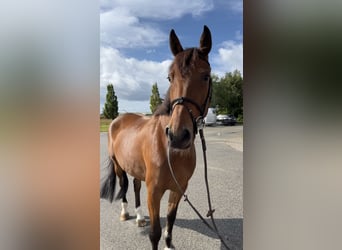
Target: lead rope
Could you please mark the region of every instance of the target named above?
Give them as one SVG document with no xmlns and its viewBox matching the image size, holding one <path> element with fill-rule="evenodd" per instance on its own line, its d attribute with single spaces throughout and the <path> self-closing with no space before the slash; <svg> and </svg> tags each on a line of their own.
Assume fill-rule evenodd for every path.
<svg viewBox="0 0 342 250">
<path fill-rule="evenodd" d="M 212 223 L 213 227 L 205 220 L 199 212 L 193 205 L 190 201 L 175 177 L 174 172 L 172 168 L 170 157 L 170 138 L 168 141 L 168 147 L 167 158 L 170 171 L 173 178 L 180 192 L 183 196 L 184 197 L 184 201 L 186 201 L 206 226 L 218 236 L 221 242 L 227 250 L 230 250 L 223 238 L 220 234 L 217 228 L 213 215 L 215 209 L 212 209 L 209 188 L 208 180 L 207 175 L 207 168 L 206 149 L 206 145 L 204 136 L 203 132 L 204 122 L 202 117 L 199 117 L 196 121 L 200 136 L 202 144 L 202 148 L 204 163 L 204 171 L 206 188 L 207 192 L 208 204 L 209 210 L 206 216 L 211 218 Z"/>
</svg>

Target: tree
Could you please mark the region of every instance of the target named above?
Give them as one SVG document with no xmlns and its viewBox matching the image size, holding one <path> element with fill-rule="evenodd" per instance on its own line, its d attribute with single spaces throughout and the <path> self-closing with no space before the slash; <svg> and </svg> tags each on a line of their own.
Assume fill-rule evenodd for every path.
<svg viewBox="0 0 342 250">
<path fill-rule="evenodd" d="M 243 80 L 241 74 L 237 69 L 233 72 L 226 73 L 224 77 L 220 78 L 216 76 L 212 76 L 213 89 L 212 106 L 214 107 L 218 106 L 219 108 L 218 113 L 225 113 L 232 114 L 240 120 L 244 119 L 243 118 L 243 97 L 242 86 Z"/>
<path fill-rule="evenodd" d="M 150 109 L 152 113 L 154 113 L 158 106 L 162 103 L 162 98 L 161 100 L 158 88 L 157 83 L 156 83 L 152 85 L 152 93 L 150 97 Z"/>
<path fill-rule="evenodd" d="M 105 118 L 110 119 L 115 119 L 118 115 L 118 104 L 117 97 L 115 94 L 114 88 L 112 84 L 108 84 L 107 86 L 107 90 L 106 101 L 103 111 L 103 114 Z"/>
</svg>

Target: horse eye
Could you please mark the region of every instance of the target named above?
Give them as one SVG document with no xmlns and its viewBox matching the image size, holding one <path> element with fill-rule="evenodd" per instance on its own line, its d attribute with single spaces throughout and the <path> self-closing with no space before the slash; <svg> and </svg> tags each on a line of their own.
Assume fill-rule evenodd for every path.
<svg viewBox="0 0 342 250">
<path fill-rule="evenodd" d="M 170 83 L 171 81 L 171 77 L 169 75 L 167 78 L 169 81 Z"/>
<path fill-rule="evenodd" d="M 204 82 L 205 81 L 209 81 L 210 77 L 211 76 L 207 75 L 203 77 Z"/>
</svg>

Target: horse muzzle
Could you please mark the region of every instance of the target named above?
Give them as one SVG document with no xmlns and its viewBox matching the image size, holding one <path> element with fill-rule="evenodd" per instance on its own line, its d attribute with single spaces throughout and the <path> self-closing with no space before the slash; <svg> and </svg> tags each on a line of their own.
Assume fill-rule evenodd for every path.
<svg viewBox="0 0 342 250">
<path fill-rule="evenodd" d="M 181 149 L 186 149 L 190 147 L 191 145 L 191 132 L 187 129 L 185 128 L 181 130 L 177 133 L 173 132 L 171 128 L 168 125 L 166 128 L 166 135 L 168 138 L 169 144 L 172 148 Z"/>
</svg>

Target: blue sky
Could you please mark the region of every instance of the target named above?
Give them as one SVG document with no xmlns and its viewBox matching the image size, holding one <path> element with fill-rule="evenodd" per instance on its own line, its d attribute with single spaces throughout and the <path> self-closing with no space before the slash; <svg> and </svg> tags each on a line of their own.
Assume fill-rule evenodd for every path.
<svg viewBox="0 0 342 250">
<path fill-rule="evenodd" d="M 212 33 L 213 46 L 208 58 L 212 67 L 212 73 L 221 76 L 225 73 L 237 69 L 242 72 L 242 24 L 242 0 L 195 0 L 187 2 L 183 0 L 167 0 L 163 1 L 147 0 L 143 1 L 133 0 L 115 0 L 109 1 L 103 0 L 99 2 L 101 6 L 100 23 L 100 110 L 102 110 L 105 100 L 107 83 L 113 83 L 119 104 L 119 112 L 140 112 L 145 113 L 149 112 L 149 100 L 152 84 L 157 83 L 161 97 L 163 97 L 168 87 L 167 75 L 168 69 L 173 57 L 169 49 L 169 43 L 168 39 L 170 30 L 174 29 L 184 47 L 198 47 L 200 36 L 203 30 L 203 25 L 207 25 Z"/>
</svg>

